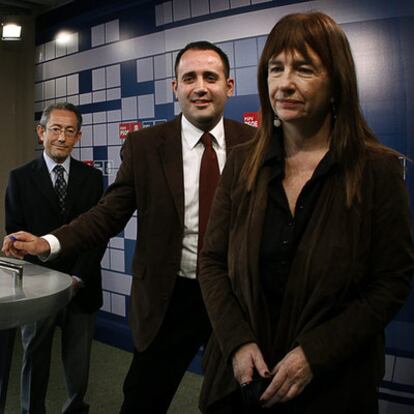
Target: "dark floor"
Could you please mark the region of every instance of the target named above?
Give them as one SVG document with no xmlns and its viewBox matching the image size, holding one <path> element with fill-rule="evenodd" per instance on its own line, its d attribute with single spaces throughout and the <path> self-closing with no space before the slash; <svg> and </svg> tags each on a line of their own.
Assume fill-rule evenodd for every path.
<svg viewBox="0 0 414 414">
<path fill-rule="evenodd" d="M 122 400 L 122 383 L 130 363 L 132 354 L 104 344 L 94 341 L 92 350 L 90 378 L 86 401 L 91 405 L 90 414 L 118 414 Z M 51 372 L 46 403 L 48 414 L 57 414 L 61 412 L 61 406 L 67 394 L 64 387 L 60 360 L 60 333 L 57 329 L 54 341 Z M 199 413 L 197 406 L 202 377 L 188 372 L 185 376 L 170 408 L 168 414 L 188 414 Z M 19 414 L 19 380 L 21 361 L 21 350 L 20 337 L 17 336 L 10 375 L 5 414 Z"/>
</svg>

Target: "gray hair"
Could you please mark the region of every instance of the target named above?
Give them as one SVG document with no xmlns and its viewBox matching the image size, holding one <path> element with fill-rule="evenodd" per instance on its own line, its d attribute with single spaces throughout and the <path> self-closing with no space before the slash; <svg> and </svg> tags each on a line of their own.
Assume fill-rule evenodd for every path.
<svg viewBox="0 0 414 414">
<path fill-rule="evenodd" d="M 74 105 L 70 103 L 66 102 L 57 102 L 59 103 L 52 104 L 48 106 L 43 110 L 39 124 L 40 125 L 45 128 L 49 120 L 51 112 L 54 110 L 66 110 L 72 112 L 76 115 L 77 121 L 77 130 L 80 131 L 82 124 L 82 116 L 78 108 Z"/>
</svg>

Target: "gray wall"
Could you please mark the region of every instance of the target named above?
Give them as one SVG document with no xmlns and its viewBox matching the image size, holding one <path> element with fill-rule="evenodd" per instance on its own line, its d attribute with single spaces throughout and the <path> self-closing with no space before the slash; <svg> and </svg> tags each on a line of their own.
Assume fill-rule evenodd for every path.
<svg viewBox="0 0 414 414">
<path fill-rule="evenodd" d="M 34 138 L 33 104 L 34 100 L 34 56 L 35 52 L 34 39 L 34 21 L 28 21 L 23 24 L 23 40 L 11 42 L 0 41 L 0 172 L 0 234 L 2 238 L 5 232 L 4 225 L 4 200 L 9 171 L 14 168 L 34 158 L 34 150 L 36 142 Z"/>
</svg>

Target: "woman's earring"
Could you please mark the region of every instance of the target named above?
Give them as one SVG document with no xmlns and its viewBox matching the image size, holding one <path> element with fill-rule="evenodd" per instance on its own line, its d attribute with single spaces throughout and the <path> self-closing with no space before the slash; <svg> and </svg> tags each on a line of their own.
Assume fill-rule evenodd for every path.
<svg viewBox="0 0 414 414">
<path fill-rule="evenodd" d="M 275 113 L 273 123 L 276 128 L 280 127 L 281 126 L 281 122 L 277 115 Z"/>
</svg>

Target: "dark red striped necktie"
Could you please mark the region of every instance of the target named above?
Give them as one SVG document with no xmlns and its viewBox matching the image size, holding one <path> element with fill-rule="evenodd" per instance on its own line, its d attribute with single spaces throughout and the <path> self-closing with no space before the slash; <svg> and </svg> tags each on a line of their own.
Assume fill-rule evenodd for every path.
<svg viewBox="0 0 414 414">
<path fill-rule="evenodd" d="M 217 155 L 213 147 L 213 136 L 209 133 L 204 133 L 200 139 L 204 146 L 204 151 L 202 156 L 200 168 L 199 189 L 199 222 L 198 245 L 198 253 L 201 251 L 202 245 L 210 210 L 217 184 L 220 177 L 220 173 Z"/>
</svg>

